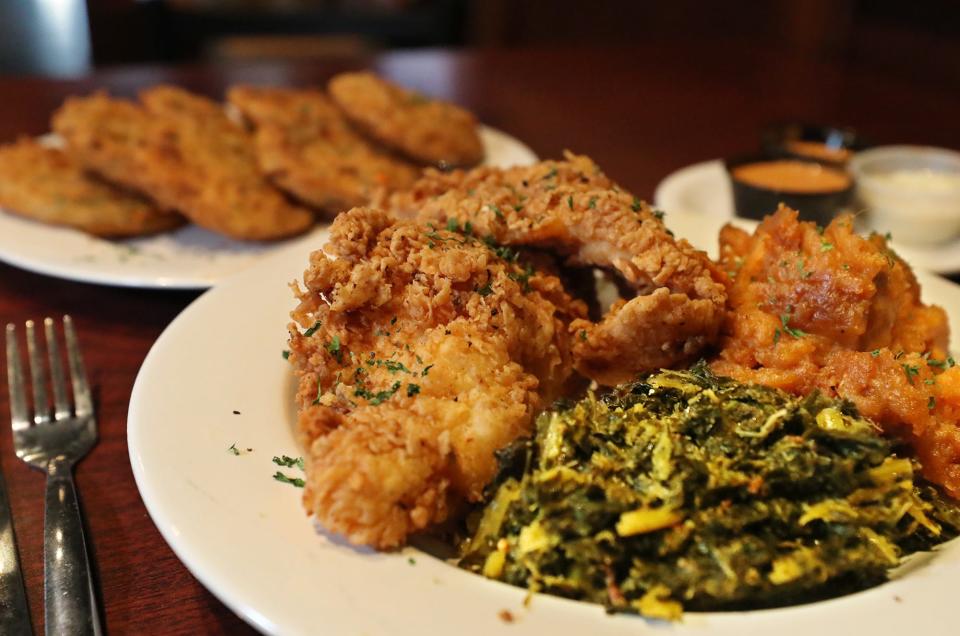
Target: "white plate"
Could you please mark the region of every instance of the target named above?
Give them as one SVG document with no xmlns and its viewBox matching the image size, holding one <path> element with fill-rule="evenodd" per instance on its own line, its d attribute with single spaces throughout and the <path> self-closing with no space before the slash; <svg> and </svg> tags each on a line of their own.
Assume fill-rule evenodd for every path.
<svg viewBox="0 0 960 636">
<path fill-rule="evenodd" d="M 667 219 L 672 220 L 680 227 L 692 226 L 698 232 L 704 224 L 709 228 L 719 227 L 730 220 L 747 230 L 755 227 L 756 221 L 735 217 L 730 183 L 722 161 L 714 160 L 691 165 L 672 173 L 658 184 L 654 197 L 655 205 L 667 213 Z M 891 244 L 895 251 L 914 267 L 944 274 L 960 272 L 960 239 L 939 245 L 925 246 L 906 245 L 897 241 L 894 234 Z M 871 227 L 869 216 L 858 217 L 858 230 L 886 233 L 885 227 Z"/>
<path fill-rule="evenodd" d="M 131 287 L 183 289 L 201 289 L 209 287 L 256 262 L 266 254 L 294 245 L 305 251 L 317 242 L 324 229 L 319 225 L 306 235 L 271 243 L 252 243 L 235 241 L 192 225 L 171 232 L 149 237 L 112 241 L 97 238 L 73 229 L 48 225 L 13 215 L 0 209 L 0 260 L 25 269 L 57 277 L 86 282 Z M 493 128 L 481 126 L 480 131 L 486 154 L 485 163 L 498 166 L 526 165 L 538 159 L 531 149 L 513 137 Z M 56 138 L 48 135 L 41 140 L 56 145 Z"/>
<path fill-rule="evenodd" d="M 665 625 L 632 616 L 609 616 L 598 606 L 537 594 L 525 608 L 526 591 L 462 571 L 411 547 L 400 553 L 378 553 L 353 547 L 314 528 L 302 511 L 298 489 L 273 480 L 272 455 L 300 455 L 293 433 L 292 375 L 280 352 L 286 347 L 285 326 L 294 301 L 286 283 L 300 277 L 307 264 L 307 251 L 288 248 L 207 292 L 174 320 L 151 349 L 135 382 L 128 417 L 128 444 L 134 475 L 149 513 L 167 542 L 192 573 L 230 608 L 255 627 L 272 634 L 528 635 L 637 635 L 651 627 L 683 634 L 769 634 L 807 636 L 812 633 L 928 634 L 947 633 L 960 576 L 960 544 L 953 543 L 902 578 L 858 594 L 806 606 L 742 613 L 688 614 L 681 625 Z M 925 300 L 943 305 L 954 319 L 960 318 L 960 287 L 930 274 L 920 274 Z M 226 450 L 232 445 L 253 451 L 235 457 Z M 497 616 L 505 609 L 516 618 L 510 625 Z"/>
</svg>

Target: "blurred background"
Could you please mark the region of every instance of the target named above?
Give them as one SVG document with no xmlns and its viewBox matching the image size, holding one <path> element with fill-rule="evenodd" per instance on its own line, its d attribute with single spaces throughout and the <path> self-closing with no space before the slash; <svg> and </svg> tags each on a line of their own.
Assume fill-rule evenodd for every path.
<svg viewBox="0 0 960 636">
<path fill-rule="evenodd" d="M 762 2 L 744 0 L 647 2 L 631 0 L 599 0 L 592 2 L 568 0 L 0 0 L 0 73 L 63 76 L 81 75 L 95 67 L 141 63 L 234 62 L 270 59 L 318 60 L 374 52 L 383 48 L 575 46 L 630 43 L 639 39 L 722 43 L 747 40 L 771 51 L 825 60 L 862 61 L 896 72 L 960 80 L 960 4 L 954 0 L 786 0 Z"/>
</svg>

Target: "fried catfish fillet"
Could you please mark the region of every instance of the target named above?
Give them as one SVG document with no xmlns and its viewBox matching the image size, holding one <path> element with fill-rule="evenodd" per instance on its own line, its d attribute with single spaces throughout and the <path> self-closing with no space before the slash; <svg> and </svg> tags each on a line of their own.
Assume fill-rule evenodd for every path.
<svg viewBox="0 0 960 636">
<path fill-rule="evenodd" d="M 731 273 L 730 308 L 725 322 L 722 349 L 712 368 L 720 374 L 805 395 L 816 390 L 853 401 L 861 412 L 915 449 L 928 479 L 944 486 L 954 497 L 960 496 L 960 373 L 948 356 L 948 322 L 942 308 L 923 304 L 915 275 L 878 234 L 865 239 L 854 232 L 851 216 L 839 217 L 821 232 L 813 223 L 799 222 L 797 212 L 783 207 L 763 221 L 752 236 L 729 226 L 721 233 L 721 264 Z"/>
<path fill-rule="evenodd" d="M 559 395 L 572 376 L 570 321 L 585 314 L 584 303 L 570 299 L 555 276 L 528 271 L 499 256 L 484 241 L 410 222 L 395 222 L 381 210 L 358 208 L 336 217 L 325 251 L 314 251 L 302 285 L 293 285 L 299 301 L 290 326 L 290 359 L 298 376 L 299 434 L 307 453 L 304 505 L 328 530 L 344 534 L 352 543 L 388 548 L 401 545 L 409 534 L 446 520 L 466 501 L 476 502 L 497 468 L 494 452 L 531 429 L 533 415 Z"/>
<path fill-rule="evenodd" d="M 545 161 L 532 166 L 501 169 L 488 167 L 444 173 L 430 169 L 410 190 L 391 195 L 382 204 L 398 218 L 413 218 L 438 225 L 469 223 L 474 232 L 505 245 L 547 249 L 563 257 L 570 266 L 603 268 L 618 275 L 635 296 L 615 303 L 601 321 L 575 320 L 569 327 L 575 336 L 573 353 L 577 370 L 600 383 L 612 386 L 635 378 L 637 374 L 692 361 L 718 337 L 726 303 L 725 275 L 700 251 L 673 237 L 653 210 L 610 180 L 591 159 L 567 153 L 565 161 Z"/>
<path fill-rule="evenodd" d="M 409 186 L 418 177 L 419 169 L 370 144 L 353 130 L 333 103 L 320 90 L 267 88 L 237 85 L 228 91 L 228 100 L 253 127 L 257 157 L 262 171 L 279 187 L 303 202 L 321 209 L 332 215 L 351 208 L 369 203 L 374 192 L 380 187 L 391 191 Z"/>
<path fill-rule="evenodd" d="M 97 236 L 112 238 L 146 235 L 170 230 L 183 224 L 183 219 L 178 215 L 162 213 L 142 198 L 111 186 L 87 174 L 79 164 L 61 150 L 42 146 L 33 139 L 22 138 L 14 143 L 0 147 L 0 206 L 12 213 L 46 223 L 72 227 Z"/>
<path fill-rule="evenodd" d="M 352 123 L 379 143 L 395 149 L 414 160 L 427 164 L 469 167 L 482 161 L 484 152 L 474 115 L 468 111 L 448 102 L 432 99 L 387 81 L 371 72 L 342 73 L 329 81 L 328 88 L 331 96 Z"/>
<path fill-rule="evenodd" d="M 87 168 L 108 180 L 143 193 L 164 209 L 180 212 L 198 225 L 236 239 L 247 240 L 270 240 L 302 233 L 313 223 L 313 216 L 308 210 L 291 204 L 260 175 L 251 138 L 248 133 L 228 119 L 218 104 L 173 87 L 159 86 L 141 93 L 143 106 L 102 94 L 68 99 L 53 117 L 53 129 L 66 140 L 69 152 Z"/>
</svg>

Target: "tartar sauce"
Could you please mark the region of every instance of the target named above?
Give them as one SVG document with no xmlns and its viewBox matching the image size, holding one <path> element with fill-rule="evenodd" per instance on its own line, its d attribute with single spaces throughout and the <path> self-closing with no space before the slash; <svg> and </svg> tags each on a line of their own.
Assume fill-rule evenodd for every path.
<svg viewBox="0 0 960 636">
<path fill-rule="evenodd" d="M 924 190 L 932 192 L 948 192 L 953 190 L 960 189 L 960 173 L 954 172 L 945 172 L 922 169 L 901 169 L 872 175 L 875 180 L 885 186 L 914 190 Z"/>
</svg>

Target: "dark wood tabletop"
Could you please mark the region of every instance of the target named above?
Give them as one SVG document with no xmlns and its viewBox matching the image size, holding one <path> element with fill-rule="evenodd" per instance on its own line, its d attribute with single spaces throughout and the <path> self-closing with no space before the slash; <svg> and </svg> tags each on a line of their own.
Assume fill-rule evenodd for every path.
<svg viewBox="0 0 960 636">
<path fill-rule="evenodd" d="M 168 81 L 219 98 L 230 84 L 241 82 L 299 86 L 321 84 L 340 69 L 372 67 L 400 82 L 469 107 L 485 122 L 517 136 L 542 157 L 558 157 L 566 148 L 591 156 L 616 180 L 639 195 L 650 198 L 658 181 L 675 169 L 694 162 L 756 150 L 762 125 L 783 119 L 850 125 L 876 143 L 918 143 L 960 148 L 960 84 L 933 76 L 887 70 L 858 61 L 818 61 L 743 45 L 646 41 L 627 48 L 497 50 L 468 52 L 428 51 L 397 53 L 325 63 L 268 63 L 239 67 L 130 67 L 104 70 L 80 81 L 0 77 L 0 142 L 47 131 L 49 114 L 66 96 L 104 88 L 117 95 L 132 95 L 145 86 Z M 107 631 L 113 634 L 183 634 L 252 632 L 193 578 L 165 543 L 151 521 L 137 491 L 128 458 L 125 430 L 129 396 L 138 370 L 151 345 L 170 321 L 196 297 L 198 293 L 126 289 L 82 284 L 34 274 L 0 263 L 0 324 L 71 313 L 76 321 L 97 400 L 100 443 L 76 471 Z M 44 478 L 14 457 L 10 435 L 0 430 L 0 464 L 7 480 L 35 630 L 42 631 L 43 602 L 42 545 Z M 6 421 L 9 407 L 5 375 L 0 380 L 0 419 Z"/>
</svg>

